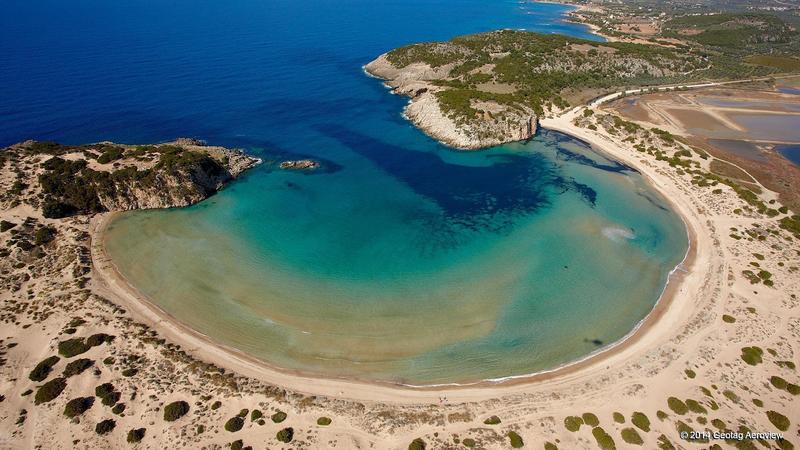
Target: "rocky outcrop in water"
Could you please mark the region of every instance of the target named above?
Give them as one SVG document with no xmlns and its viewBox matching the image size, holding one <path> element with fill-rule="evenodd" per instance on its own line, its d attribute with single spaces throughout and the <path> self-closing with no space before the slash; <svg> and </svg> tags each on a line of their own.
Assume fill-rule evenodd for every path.
<svg viewBox="0 0 800 450">
<path fill-rule="evenodd" d="M 318 168 L 321 165 L 316 161 L 308 159 L 303 159 L 301 160 L 290 160 L 284 161 L 279 164 L 280 168 L 286 170 L 309 170 Z"/>
</svg>

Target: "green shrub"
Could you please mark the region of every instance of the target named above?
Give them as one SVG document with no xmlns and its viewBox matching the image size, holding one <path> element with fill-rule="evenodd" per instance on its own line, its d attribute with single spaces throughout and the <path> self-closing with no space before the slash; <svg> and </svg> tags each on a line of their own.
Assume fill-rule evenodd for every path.
<svg viewBox="0 0 800 450">
<path fill-rule="evenodd" d="M 216 401 L 211 405 L 211 409 L 214 410 L 219 409 L 221 406 L 221 401 Z"/>
<path fill-rule="evenodd" d="M 98 397 L 102 398 L 113 393 L 115 390 L 114 386 L 110 383 L 105 383 L 101 385 L 100 385 L 95 388 L 95 395 Z"/>
<path fill-rule="evenodd" d="M 772 410 L 766 412 L 767 417 L 772 424 L 781 431 L 787 431 L 790 425 L 790 421 L 787 417 L 782 414 Z"/>
<path fill-rule="evenodd" d="M 326 426 L 330 425 L 332 421 L 330 418 L 326 417 L 320 417 L 319 419 L 318 417 L 317 424 L 320 426 Z"/>
<path fill-rule="evenodd" d="M 590 427 L 595 427 L 599 425 L 599 420 L 595 414 L 591 413 L 583 413 L 582 416 L 583 422 L 587 425 L 592 426 Z"/>
<path fill-rule="evenodd" d="M 78 416 L 82 414 L 86 411 L 91 408 L 94 402 L 94 397 L 78 397 L 67 402 L 63 414 L 68 417 L 71 418 Z"/>
<path fill-rule="evenodd" d="M 284 443 L 288 443 L 292 441 L 294 433 L 294 432 L 293 428 L 289 427 L 287 427 L 277 432 L 276 436 L 277 440 Z"/>
<path fill-rule="evenodd" d="M 693 370 L 689 369 L 685 369 L 685 373 L 688 378 L 693 379 L 696 377 L 696 373 Z"/>
<path fill-rule="evenodd" d="M 48 381 L 37 389 L 34 402 L 37 405 L 51 401 L 58 397 L 66 387 L 67 383 L 65 378 L 55 378 L 55 379 Z"/>
<path fill-rule="evenodd" d="M 69 362 L 66 366 L 63 372 L 63 377 L 70 377 L 79 374 L 83 372 L 94 364 L 93 360 L 85 358 L 81 358 L 76 360 Z"/>
<path fill-rule="evenodd" d="M 573 432 L 577 432 L 584 423 L 582 417 L 573 416 L 569 416 L 564 419 L 564 425 L 567 430 Z"/>
<path fill-rule="evenodd" d="M 48 226 L 44 226 L 36 230 L 34 237 L 34 241 L 36 245 L 42 245 L 46 244 L 50 242 L 54 239 L 56 233 L 56 229 Z"/>
<path fill-rule="evenodd" d="M 741 359 L 745 361 L 748 364 L 754 366 L 759 364 L 762 362 L 763 350 L 758 347 L 754 346 L 752 347 L 743 347 L 741 350 Z"/>
<path fill-rule="evenodd" d="M 179 419 L 189 412 L 189 408 L 190 410 L 189 404 L 185 401 L 181 400 L 179 401 L 175 401 L 165 406 L 163 416 L 165 421 L 171 422 Z"/>
<path fill-rule="evenodd" d="M 230 444 L 230 449 L 233 450 L 241 450 L 245 447 L 244 446 L 243 440 L 240 439 L 235 441 Z"/>
<path fill-rule="evenodd" d="M 688 409 L 693 412 L 699 414 L 707 414 L 707 410 L 698 402 L 696 400 L 690 399 L 686 399 L 685 403 Z"/>
<path fill-rule="evenodd" d="M 416 438 L 409 444 L 408 449 L 409 450 L 424 450 L 426 449 L 426 445 L 425 441 L 420 438 Z"/>
<path fill-rule="evenodd" d="M 106 147 L 102 154 L 97 158 L 97 162 L 101 164 L 106 164 L 113 161 L 120 159 L 123 155 L 123 149 L 119 147 Z"/>
<path fill-rule="evenodd" d="M 592 431 L 592 435 L 593 435 L 599 447 L 603 450 L 615 450 L 616 448 L 615 443 L 613 439 L 603 428 L 599 427 L 595 427 Z"/>
<path fill-rule="evenodd" d="M 244 422 L 242 418 L 238 416 L 234 416 L 227 421 L 224 426 L 225 430 L 229 432 L 236 432 L 242 429 Z"/>
<path fill-rule="evenodd" d="M 651 424 L 648 417 L 644 413 L 640 412 L 634 412 L 631 417 L 631 421 L 633 425 L 634 425 L 643 431 L 648 432 L 650 431 L 650 426 Z"/>
<path fill-rule="evenodd" d="M 770 379 L 770 383 L 776 388 L 782 390 L 786 388 L 787 384 L 787 382 L 782 378 L 778 376 L 772 376 Z"/>
<path fill-rule="evenodd" d="M 544 450 L 558 450 L 558 447 L 554 444 L 550 442 L 545 442 L 544 446 Z"/>
<path fill-rule="evenodd" d="M 58 353 L 67 358 L 70 358 L 86 352 L 92 347 L 86 344 L 83 338 L 72 338 L 64 341 L 61 341 L 58 345 Z"/>
<path fill-rule="evenodd" d="M 115 336 L 109 335 L 105 333 L 97 333 L 90 336 L 86 339 L 86 344 L 91 347 L 98 346 L 105 343 L 110 343 L 114 340 Z"/>
<path fill-rule="evenodd" d="M 679 399 L 675 397 L 669 397 L 667 401 L 669 408 L 674 412 L 680 415 L 686 414 L 689 410 L 685 403 Z"/>
<path fill-rule="evenodd" d="M 122 414 L 125 410 L 127 406 L 123 403 L 117 403 L 117 404 L 113 406 L 112 411 L 114 414 L 118 415 Z"/>
<path fill-rule="evenodd" d="M 102 404 L 108 406 L 112 406 L 118 402 L 121 396 L 119 392 L 115 391 L 114 386 L 110 383 L 105 383 L 95 388 L 95 395 L 102 399 Z"/>
<path fill-rule="evenodd" d="M 736 321 L 735 317 L 725 314 L 722 317 L 723 321 L 727 323 L 735 323 Z"/>
<path fill-rule="evenodd" d="M 106 419 L 96 424 L 95 430 L 97 434 L 103 435 L 112 432 L 116 425 L 116 422 L 112 419 Z"/>
<path fill-rule="evenodd" d="M 524 446 L 524 442 L 522 438 L 519 434 L 514 431 L 509 431 L 507 434 L 510 444 L 512 448 L 521 448 Z"/>
<path fill-rule="evenodd" d="M 633 428 L 626 428 L 621 431 L 621 436 L 624 441 L 629 444 L 642 445 L 643 441 L 641 437 L 637 431 Z"/>
<path fill-rule="evenodd" d="M 625 419 L 624 415 L 618 412 L 614 412 L 613 415 L 613 420 L 617 423 L 621 423 L 619 424 L 625 423 Z"/>
<path fill-rule="evenodd" d="M 144 438 L 146 430 L 145 428 L 139 428 L 137 429 L 132 429 L 128 432 L 127 437 L 127 443 L 136 443 L 140 442 Z"/>
<path fill-rule="evenodd" d="M 675 448 L 669 440 L 665 435 L 661 434 L 657 441 L 659 450 L 675 450 Z"/>
<path fill-rule="evenodd" d="M 492 415 L 492 416 L 486 419 L 485 419 L 483 423 L 489 425 L 496 425 L 501 423 L 501 419 L 497 416 L 496 415 Z"/>
<path fill-rule="evenodd" d="M 286 413 L 282 411 L 278 411 L 271 416 L 271 420 L 275 423 L 280 423 L 284 421 L 287 417 Z"/>
<path fill-rule="evenodd" d="M 126 377 L 130 377 L 135 375 L 138 373 L 138 369 L 134 368 L 127 368 L 121 372 L 122 376 Z"/>
<path fill-rule="evenodd" d="M 468 448 L 473 448 L 476 446 L 476 442 L 474 439 L 470 438 L 465 438 L 462 442 L 463 445 Z"/>
<path fill-rule="evenodd" d="M 251 413 L 251 421 L 257 421 L 257 420 L 262 418 L 263 417 L 263 413 L 259 410 L 258 409 L 254 409 Z"/>
<path fill-rule="evenodd" d="M 48 377 L 51 372 L 53 367 L 60 359 L 58 356 L 51 356 L 38 363 L 30 373 L 29 375 L 29 379 L 36 382 L 43 381 Z"/>
</svg>

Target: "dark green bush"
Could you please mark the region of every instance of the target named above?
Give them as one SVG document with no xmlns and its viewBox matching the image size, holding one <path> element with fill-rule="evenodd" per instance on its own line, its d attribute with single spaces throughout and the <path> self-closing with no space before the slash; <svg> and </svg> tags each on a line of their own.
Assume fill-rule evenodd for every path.
<svg viewBox="0 0 800 450">
<path fill-rule="evenodd" d="M 626 428 L 621 431 L 621 436 L 624 441 L 629 444 L 638 445 L 642 445 L 643 441 L 641 437 L 637 431 L 633 428 Z"/>
<path fill-rule="evenodd" d="M 689 410 L 685 403 L 679 399 L 675 397 L 669 397 L 667 401 L 669 408 L 674 412 L 680 415 L 686 414 Z"/>
<path fill-rule="evenodd" d="M 569 416 L 564 419 L 564 425 L 567 430 L 573 432 L 577 432 L 584 423 L 582 417 L 573 416 Z"/>
<path fill-rule="evenodd" d="M 231 432 L 236 432 L 242 429 L 244 422 L 242 418 L 238 416 L 234 416 L 227 421 L 224 426 L 225 430 Z"/>
<path fill-rule="evenodd" d="M 34 403 L 37 405 L 51 401 L 59 396 L 67 386 L 66 378 L 56 378 L 49 381 L 38 388 L 35 395 L 35 399 Z"/>
<path fill-rule="evenodd" d="M 771 423 L 777 428 L 781 431 L 787 431 L 790 425 L 790 421 L 787 417 L 780 413 L 775 411 L 770 410 L 766 412 L 768 418 Z"/>
<path fill-rule="evenodd" d="M 251 421 L 256 421 L 262 418 L 263 417 L 263 413 L 259 410 L 258 409 L 254 409 L 251 413 Z"/>
<path fill-rule="evenodd" d="M 330 418 L 326 417 L 321 417 L 317 419 L 317 424 L 321 426 L 326 426 L 330 425 L 332 421 Z"/>
<path fill-rule="evenodd" d="M 122 414 L 125 410 L 127 406 L 123 403 L 117 403 L 112 409 L 112 413 L 118 415 Z"/>
<path fill-rule="evenodd" d="M 520 435 L 514 431 L 510 431 L 506 434 L 509 439 L 510 444 L 512 448 L 521 448 L 524 446 L 524 442 Z"/>
<path fill-rule="evenodd" d="M 95 430 L 97 434 L 103 435 L 112 432 L 116 425 L 116 422 L 112 419 L 106 419 L 96 424 Z"/>
<path fill-rule="evenodd" d="M 631 422 L 637 427 L 643 431 L 648 432 L 650 431 L 650 426 L 651 424 L 649 419 L 644 413 L 640 412 L 634 412 L 631 417 Z"/>
<path fill-rule="evenodd" d="M 294 433 L 294 432 L 293 428 L 289 427 L 287 427 L 277 432 L 276 436 L 277 440 L 284 443 L 288 443 L 292 441 Z"/>
<path fill-rule="evenodd" d="M 615 450 L 616 446 L 614 441 L 612 437 L 607 433 L 606 433 L 604 429 L 600 427 L 596 427 L 592 429 L 592 434 L 595 438 L 598 445 L 602 450 Z"/>
<path fill-rule="evenodd" d="M 61 341 L 58 345 L 58 352 L 63 356 L 69 358 L 84 353 L 90 349 L 91 347 L 85 343 L 84 338 L 72 338 L 64 341 Z"/>
<path fill-rule="evenodd" d="M 120 373 L 125 377 L 130 377 L 135 375 L 138 373 L 138 369 L 134 368 L 128 368 L 124 370 Z"/>
<path fill-rule="evenodd" d="M 582 416 L 583 422 L 588 425 L 592 427 L 599 425 L 599 420 L 595 414 L 591 413 L 584 413 Z"/>
<path fill-rule="evenodd" d="M 91 408 L 94 402 L 94 397 L 79 397 L 69 401 L 65 406 L 64 413 L 65 416 L 72 418 L 82 414 L 86 411 Z"/>
<path fill-rule="evenodd" d="M 79 374 L 83 372 L 94 364 L 93 360 L 85 358 L 82 358 L 69 362 L 66 366 L 63 372 L 63 376 L 68 377 L 74 376 Z"/>
<path fill-rule="evenodd" d="M 182 417 L 189 412 L 189 404 L 185 401 L 182 400 L 173 402 L 165 406 L 163 415 L 165 421 L 171 422 L 176 420 Z"/>
<path fill-rule="evenodd" d="M 110 343 L 114 340 L 115 336 L 109 335 L 105 333 L 97 333 L 90 336 L 86 339 L 86 344 L 92 347 L 98 346 L 104 343 Z"/>
<path fill-rule="evenodd" d="M 122 158 L 124 151 L 121 147 L 106 147 L 101 155 L 97 158 L 97 162 L 101 164 L 105 164 Z"/>
<path fill-rule="evenodd" d="M 426 445 L 425 441 L 420 438 L 416 438 L 409 444 L 408 449 L 409 450 L 424 450 L 426 449 Z"/>
<path fill-rule="evenodd" d="M 501 423 L 501 419 L 497 416 L 496 415 L 492 415 L 492 416 L 484 420 L 484 424 L 491 425 L 496 425 Z"/>
<path fill-rule="evenodd" d="M 230 444 L 230 449 L 233 450 L 242 450 L 244 447 L 243 440 L 240 439 L 235 441 Z"/>
<path fill-rule="evenodd" d="M 111 394 L 115 391 L 115 390 L 114 386 L 110 383 L 105 383 L 101 385 L 100 385 L 95 388 L 95 395 L 98 397 L 102 398 Z"/>
<path fill-rule="evenodd" d="M 145 437 L 146 429 L 144 428 L 140 428 L 136 429 L 132 429 L 128 432 L 127 439 L 127 443 L 137 443 L 141 441 Z"/>
<path fill-rule="evenodd" d="M 36 245 L 42 245 L 46 244 L 50 242 L 54 239 L 57 231 L 54 227 L 45 226 L 37 229 L 34 235 L 34 241 Z"/>
<path fill-rule="evenodd" d="M 280 423 L 284 421 L 287 417 L 286 413 L 282 411 L 278 411 L 271 416 L 271 420 L 275 423 Z"/>
<path fill-rule="evenodd" d="M 38 363 L 30 373 L 29 378 L 30 380 L 39 382 L 45 380 L 51 372 L 53 367 L 60 359 L 58 356 L 51 356 Z"/>
</svg>

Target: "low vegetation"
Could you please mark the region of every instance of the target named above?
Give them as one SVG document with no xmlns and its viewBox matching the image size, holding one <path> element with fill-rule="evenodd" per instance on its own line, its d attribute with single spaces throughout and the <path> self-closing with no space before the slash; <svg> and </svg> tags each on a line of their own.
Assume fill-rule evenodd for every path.
<svg viewBox="0 0 800 450">
<path fill-rule="evenodd" d="M 67 386 L 67 382 L 65 378 L 55 378 L 47 382 L 38 388 L 35 393 L 34 402 L 37 405 L 52 401 L 60 395 Z"/>
<path fill-rule="evenodd" d="M 36 382 L 43 381 L 48 377 L 51 372 L 53 367 L 61 359 L 57 356 L 51 356 L 38 363 L 30 373 L 29 375 L 29 379 Z"/>
<path fill-rule="evenodd" d="M 163 417 L 165 421 L 171 422 L 175 421 L 179 419 L 188 413 L 190 408 L 188 402 L 181 400 L 179 401 L 175 401 L 165 406 L 163 413 Z"/>
</svg>

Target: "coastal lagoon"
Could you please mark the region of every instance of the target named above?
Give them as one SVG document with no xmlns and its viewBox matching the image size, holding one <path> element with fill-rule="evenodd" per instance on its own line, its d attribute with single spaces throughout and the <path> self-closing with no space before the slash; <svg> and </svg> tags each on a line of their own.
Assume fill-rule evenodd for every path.
<svg viewBox="0 0 800 450">
<path fill-rule="evenodd" d="M 162 3 L 84 1 L 68 5 L 53 1 L 47 9 L 13 1 L 0 25 L 1 142 L 6 144 L 30 138 L 76 143 L 106 140 L 136 143 L 165 141 L 181 136 L 201 138 L 212 144 L 242 147 L 266 161 L 213 198 L 189 208 L 124 214 L 109 226 L 104 243 L 123 276 L 171 316 L 215 340 L 280 367 L 314 374 L 411 384 L 461 383 L 527 374 L 575 361 L 624 337 L 653 309 L 674 267 L 684 258 L 688 244 L 684 223 L 638 173 L 561 133 L 542 131 L 535 139 L 478 152 L 457 152 L 434 142 L 400 116 L 406 100 L 389 94 L 380 81 L 366 76 L 360 68 L 379 54 L 400 45 L 501 28 L 517 28 L 592 37 L 585 28 L 560 21 L 567 8 L 560 5 L 481 0 L 424 2 L 189 2 Z M 323 166 L 314 172 L 283 171 L 276 167 L 282 159 L 317 158 Z"/>
</svg>

